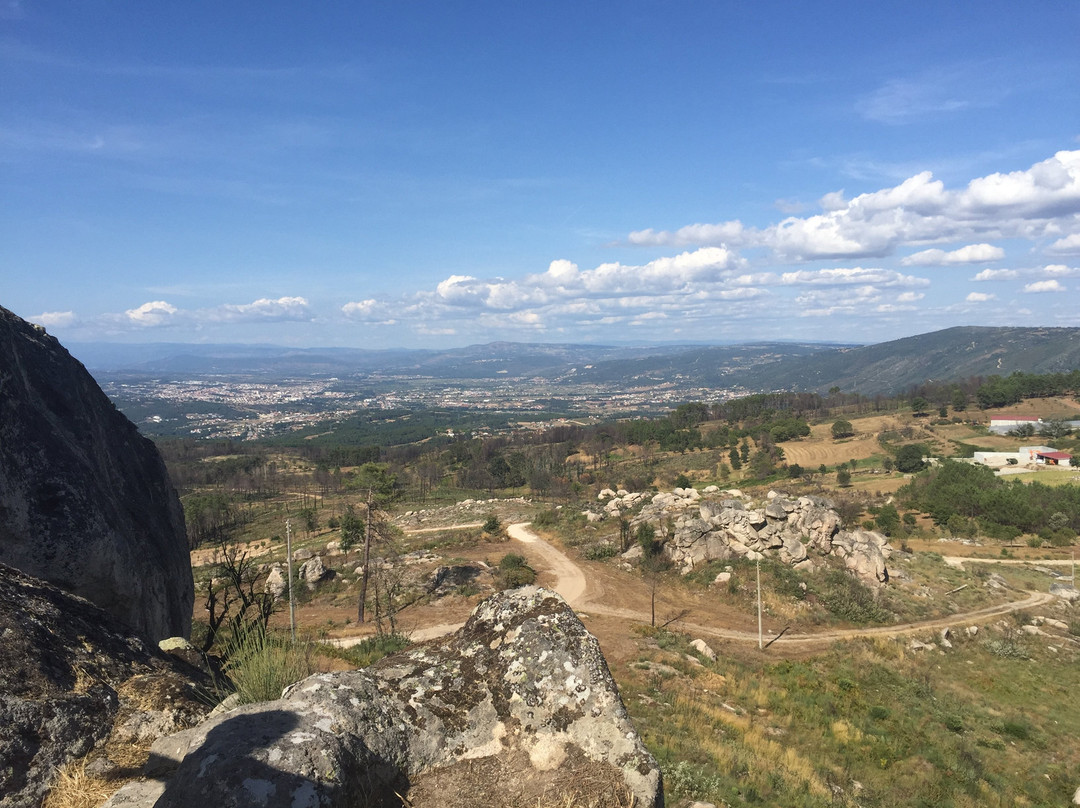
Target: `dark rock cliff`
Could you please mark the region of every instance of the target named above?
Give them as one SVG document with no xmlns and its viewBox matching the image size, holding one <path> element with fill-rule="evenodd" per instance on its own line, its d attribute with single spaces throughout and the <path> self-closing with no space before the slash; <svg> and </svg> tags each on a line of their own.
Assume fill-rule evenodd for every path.
<svg viewBox="0 0 1080 808">
<path fill-rule="evenodd" d="M 57 771 L 68 763 L 92 754 L 114 769 L 107 756 L 125 760 L 157 738 L 197 724 L 210 710 L 203 694 L 209 682 L 199 671 L 160 652 L 152 643 L 127 632 L 119 622 L 89 602 L 0 564 L 0 808 L 31 808 L 39 806 Z"/>
<path fill-rule="evenodd" d="M 188 636 L 194 598 L 192 575 L 181 506 L 157 450 L 113 405 L 86 370 L 54 338 L 0 306 L 0 561 L 84 597 L 154 641 L 169 636 Z"/>
</svg>

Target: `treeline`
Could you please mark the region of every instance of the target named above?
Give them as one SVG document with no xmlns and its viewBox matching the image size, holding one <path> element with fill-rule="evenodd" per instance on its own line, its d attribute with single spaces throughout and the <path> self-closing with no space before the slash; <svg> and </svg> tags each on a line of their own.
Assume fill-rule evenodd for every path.
<svg viewBox="0 0 1080 808">
<path fill-rule="evenodd" d="M 995 538 L 1010 540 L 1022 534 L 1035 534 L 1051 540 L 1058 534 L 1071 540 L 1080 530 L 1080 486 L 1049 486 L 1036 482 L 1025 483 L 1015 479 L 998 478 L 988 467 L 946 460 L 939 466 L 920 474 L 899 492 L 901 499 L 910 507 L 928 514 L 937 525 L 949 528 L 954 533 L 978 533 Z"/>
<path fill-rule="evenodd" d="M 1077 394 L 1080 389 L 1080 370 L 1075 370 L 1069 373 L 1040 374 L 1014 373 L 1007 377 L 991 376 L 977 390 L 976 397 L 980 407 L 986 409 L 1003 407 L 1018 403 L 1023 399 Z"/>
</svg>

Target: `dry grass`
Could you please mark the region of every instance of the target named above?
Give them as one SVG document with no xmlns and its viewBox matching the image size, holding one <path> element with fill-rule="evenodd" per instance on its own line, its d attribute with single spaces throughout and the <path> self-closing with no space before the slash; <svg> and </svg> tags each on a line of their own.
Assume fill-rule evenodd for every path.
<svg viewBox="0 0 1080 808">
<path fill-rule="evenodd" d="M 90 777 L 85 771 L 87 760 L 84 759 L 70 763 L 58 771 L 51 789 L 42 803 L 42 808 L 97 808 L 114 793 L 119 786 L 118 782 Z"/>
</svg>

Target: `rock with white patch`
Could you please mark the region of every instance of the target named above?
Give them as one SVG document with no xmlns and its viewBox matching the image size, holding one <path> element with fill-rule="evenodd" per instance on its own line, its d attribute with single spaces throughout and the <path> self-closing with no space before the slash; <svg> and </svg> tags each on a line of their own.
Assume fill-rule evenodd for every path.
<svg viewBox="0 0 1080 808">
<path fill-rule="evenodd" d="M 198 805 L 322 806 L 399 805 L 394 793 L 407 794 L 412 806 L 441 805 L 447 791 L 467 782 L 476 805 L 510 804 L 520 783 L 529 782 L 550 794 L 573 793 L 588 803 L 603 806 L 611 794 L 632 794 L 636 805 L 658 808 L 663 802 L 660 770 L 631 724 L 598 645 L 564 601 L 552 591 L 527 587 L 498 594 L 479 605 L 466 625 L 453 636 L 384 659 L 367 669 L 315 675 L 290 687 L 279 701 L 237 708 L 173 739 L 169 756 L 180 762 L 154 801 L 125 800 L 123 788 L 113 799 L 113 805 L 165 808 Z"/>
</svg>

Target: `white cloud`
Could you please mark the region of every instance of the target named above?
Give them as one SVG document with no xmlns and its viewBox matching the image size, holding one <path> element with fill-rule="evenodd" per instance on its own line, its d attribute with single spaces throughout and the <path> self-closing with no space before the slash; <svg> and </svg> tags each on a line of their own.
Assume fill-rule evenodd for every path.
<svg viewBox="0 0 1080 808">
<path fill-rule="evenodd" d="M 907 256 L 900 261 L 901 265 L 908 266 L 945 266 L 986 262 L 999 260 L 1005 257 L 1005 251 L 1000 247 L 984 243 L 966 246 L 952 251 L 947 252 L 940 249 L 929 249 Z"/>
<path fill-rule="evenodd" d="M 66 327 L 71 326 L 77 323 L 78 319 L 73 311 L 57 311 L 55 312 L 44 312 L 34 317 L 30 318 L 31 322 L 37 323 L 47 328 L 54 327 Z"/>
<path fill-rule="evenodd" d="M 897 301 L 903 303 L 917 302 L 925 297 L 925 293 L 905 292 L 897 296 Z"/>
<path fill-rule="evenodd" d="M 997 270 L 993 269 L 985 269 L 975 275 L 971 280 L 978 281 L 1010 280 L 1019 278 L 1020 274 L 1017 270 L 1003 269 Z"/>
<path fill-rule="evenodd" d="M 340 309 L 346 318 L 374 325 L 393 325 L 398 322 L 391 306 L 374 299 L 366 299 L 361 301 L 345 303 Z"/>
<path fill-rule="evenodd" d="M 1061 238 L 1054 242 L 1048 249 L 1049 252 L 1067 254 L 1080 253 L 1080 231 Z"/>
<path fill-rule="evenodd" d="M 726 242 L 741 243 L 747 231 L 739 220 L 714 224 L 695 224 L 686 226 L 673 233 L 649 229 L 630 233 L 628 238 L 631 244 L 649 245 L 678 246 L 698 244 L 707 245 L 707 244 L 722 245 Z"/>
<path fill-rule="evenodd" d="M 930 285 L 927 279 L 902 274 L 892 270 L 877 268 L 838 268 L 814 270 L 800 270 L 781 274 L 781 283 L 788 285 L 826 285 L 873 284 L 888 286 L 903 286 L 914 287 Z"/>
<path fill-rule="evenodd" d="M 986 302 L 995 299 L 995 295 L 991 293 L 970 292 L 965 299 L 968 302 Z"/>
<path fill-rule="evenodd" d="M 978 249 L 997 249 L 984 242 L 1010 238 L 1040 239 L 1075 228 L 1075 215 L 1080 213 L 1080 151 L 1063 151 L 1022 171 L 992 174 L 971 180 L 965 188 L 949 190 L 928 171 L 918 173 L 895 186 L 845 199 L 840 191 L 822 198 L 823 213 L 805 217 L 792 216 L 764 228 L 747 227 L 738 221 L 690 225 L 674 231 L 638 230 L 629 235 L 630 244 L 659 246 L 726 245 L 730 250 L 762 246 L 781 259 L 797 261 L 885 256 L 902 247 L 981 238 Z M 974 250 L 963 248 L 951 259 L 958 263 L 976 259 Z"/>
<path fill-rule="evenodd" d="M 248 304 L 224 304 L 214 309 L 203 310 L 198 313 L 199 319 L 230 322 L 247 321 L 302 321 L 312 319 L 308 301 L 302 297 L 282 297 L 275 300 L 262 298 Z"/>
<path fill-rule="evenodd" d="M 177 308 L 165 301 L 152 301 L 143 304 L 136 308 L 124 311 L 129 323 L 141 327 L 156 327 L 168 324 L 178 312 Z"/>
<path fill-rule="evenodd" d="M 1076 277 L 1080 276 L 1080 267 L 1071 267 L 1059 264 L 1045 266 L 1042 270 L 1040 274 L 1051 278 L 1072 277 Z"/>
<path fill-rule="evenodd" d="M 1023 287 L 1023 292 L 1028 293 L 1034 293 L 1057 292 L 1066 291 L 1066 288 L 1058 280 L 1046 280 L 1029 283 Z"/>
</svg>

